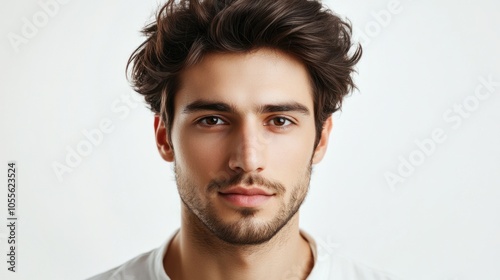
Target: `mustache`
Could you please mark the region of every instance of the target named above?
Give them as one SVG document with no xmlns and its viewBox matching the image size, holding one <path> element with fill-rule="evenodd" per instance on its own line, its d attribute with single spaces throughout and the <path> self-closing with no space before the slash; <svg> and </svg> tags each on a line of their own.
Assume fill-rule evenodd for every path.
<svg viewBox="0 0 500 280">
<path fill-rule="evenodd" d="M 216 192 L 223 191 L 230 188 L 235 185 L 258 185 L 263 187 L 279 195 L 285 193 L 286 189 L 283 184 L 269 180 L 259 175 L 248 175 L 241 173 L 231 176 L 227 176 L 223 178 L 215 179 L 211 180 L 208 184 L 207 190 L 210 192 Z"/>
</svg>

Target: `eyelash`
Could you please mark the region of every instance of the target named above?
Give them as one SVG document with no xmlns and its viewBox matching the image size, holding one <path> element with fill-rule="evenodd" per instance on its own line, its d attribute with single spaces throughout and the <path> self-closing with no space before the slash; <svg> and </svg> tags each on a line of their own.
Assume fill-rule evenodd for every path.
<svg viewBox="0 0 500 280">
<path fill-rule="evenodd" d="M 282 125 L 273 125 L 275 128 L 283 130 L 284 129 L 288 128 L 290 126 L 296 124 L 293 121 L 286 117 L 278 116 L 271 118 L 266 124 L 267 127 L 270 124 L 267 124 L 278 119 L 282 119 L 286 122 L 284 123 L 288 122 L 288 124 Z"/>
<path fill-rule="evenodd" d="M 202 122 L 207 122 L 205 121 L 211 118 L 218 119 L 218 121 L 223 121 L 224 123 L 228 123 L 220 117 L 216 116 L 207 116 L 202 118 L 201 118 L 196 121 L 197 124 L 200 124 L 204 126 L 214 126 L 218 124 L 212 124 L 212 125 L 205 123 Z"/>
</svg>

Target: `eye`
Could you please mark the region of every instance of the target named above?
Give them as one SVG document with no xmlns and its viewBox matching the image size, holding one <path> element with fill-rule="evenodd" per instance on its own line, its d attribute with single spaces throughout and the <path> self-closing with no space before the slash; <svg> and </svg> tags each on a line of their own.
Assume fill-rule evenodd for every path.
<svg viewBox="0 0 500 280">
<path fill-rule="evenodd" d="M 284 128 L 293 124 L 294 124 L 290 119 L 283 117 L 275 117 L 270 120 L 268 125 L 271 125 L 277 127 Z"/>
<path fill-rule="evenodd" d="M 228 124 L 226 122 L 219 117 L 215 116 L 207 116 L 209 117 L 205 117 L 198 120 L 197 123 L 206 126 L 212 126 Z"/>
</svg>

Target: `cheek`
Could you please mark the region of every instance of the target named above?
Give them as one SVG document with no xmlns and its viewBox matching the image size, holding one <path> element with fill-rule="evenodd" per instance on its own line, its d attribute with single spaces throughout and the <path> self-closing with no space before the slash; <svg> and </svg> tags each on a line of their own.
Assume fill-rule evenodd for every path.
<svg viewBox="0 0 500 280">
<path fill-rule="evenodd" d="M 314 131 L 308 132 L 302 131 L 288 135 L 279 135 L 275 136 L 268 146 L 268 154 L 269 166 L 274 170 L 273 173 L 279 173 L 282 178 L 289 178 L 303 175 L 305 169 L 309 167 L 312 155 L 314 142 Z"/>
<path fill-rule="evenodd" d="M 217 172 L 222 167 L 224 155 L 223 153 L 224 145 L 223 139 L 217 139 L 214 137 L 193 133 L 188 130 L 180 131 L 179 136 L 174 144 L 175 160 L 177 165 L 184 170 L 185 174 L 188 176 L 198 184 L 205 184 L 216 176 Z"/>
</svg>

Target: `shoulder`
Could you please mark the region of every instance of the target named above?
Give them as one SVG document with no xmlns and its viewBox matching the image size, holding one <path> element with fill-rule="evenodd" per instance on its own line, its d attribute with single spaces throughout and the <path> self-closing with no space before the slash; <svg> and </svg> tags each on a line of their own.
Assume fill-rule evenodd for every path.
<svg viewBox="0 0 500 280">
<path fill-rule="evenodd" d="M 177 232 L 176 232 L 171 236 L 157 248 L 145 253 L 141 254 L 134 258 L 126 262 L 121 265 L 97 275 L 86 280 L 142 280 L 146 279 L 163 280 L 169 280 L 169 279 L 165 272 L 163 265 L 163 258 L 170 242 Z"/>
<path fill-rule="evenodd" d="M 307 280 L 327 280 L 331 279 L 342 280 L 401 280 L 397 277 L 388 272 L 372 268 L 362 263 L 358 262 L 343 255 L 338 252 L 336 244 L 319 240 L 315 240 L 305 232 L 301 231 L 302 235 L 309 241 L 314 256 L 315 262 L 314 266 Z"/>
<path fill-rule="evenodd" d="M 121 265 L 102 273 L 88 279 L 89 280 L 129 280 L 140 279 L 147 275 L 151 274 L 152 259 L 154 259 L 154 255 L 155 249 L 146 253 L 144 253 L 126 262 Z"/>
<path fill-rule="evenodd" d="M 318 260 L 313 270 L 316 274 L 311 273 L 309 280 L 323 279 L 352 280 L 399 280 L 401 279 L 386 271 L 378 270 L 351 259 L 339 254 L 333 253 Z"/>
</svg>

